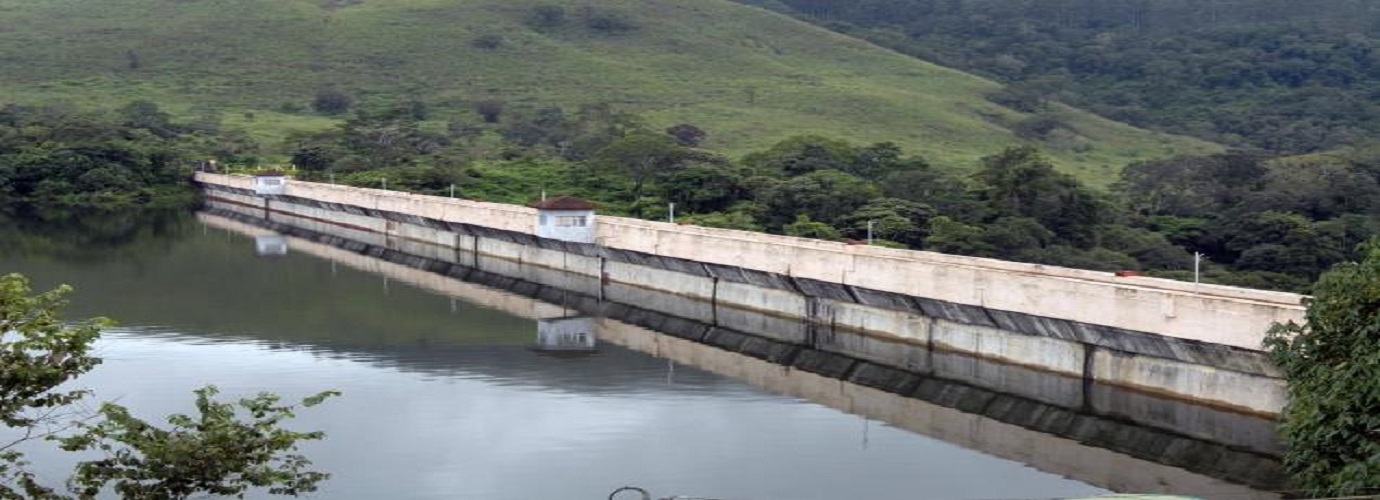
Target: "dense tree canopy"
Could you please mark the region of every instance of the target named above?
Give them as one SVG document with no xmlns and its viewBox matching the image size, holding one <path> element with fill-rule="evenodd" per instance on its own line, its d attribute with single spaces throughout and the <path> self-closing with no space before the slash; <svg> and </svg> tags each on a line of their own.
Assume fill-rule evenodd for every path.
<svg viewBox="0 0 1380 500">
<path fill-rule="evenodd" d="M 1354 0 L 1208 0 L 1204 1 L 1084 0 L 1019 1 L 987 0 L 739 0 L 774 8 L 924 59 L 1002 79 L 1013 87 L 992 96 L 995 101 L 1028 112 L 1040 111 L 1049 100 L 1059 100 L 1132 124 L 1197 136 L 1235 146 L 1252 146 L 1279 152 L 1315 151 L 1364 141 L 1380 130 L 1380 108 L 1373 97 L 1380 91 L 1380 41 L 1373 30 L 1380 17 L 1369 2 Z M 1037 119 L 1017 125 L 1022 136 L 1040 132 L 1038 126 L 1058 125 Z"/>
<path fill-rule="evenodd" d="M 135 101 L 110 114 L 57 107 L 34 107 L 11 105 L 0 107 L 0 201 L 22 201 L 48 203 L 144 204 L 163 201 L 189 201 L 193 195 L 185 181 L 193 161 L 218 158 L 248 160 L 253 156 L 240 141 L 244 137 L 227 134 L 224 138 L 213 131 L 175 123 L 152 102 Z"/>
<path fill-rule="evenodd" d="M 1131 210 L 1131 217 L 1147 228 L 1158 231 L 1171 242 L 1205 254 L 1210 259 L 1254 274 L 1239 284 L 1299 289 L 1308 285 L 1333 264 L 1356 257 L 1355 246 L 1380 231 L 1380 195 L 1380 176 L 1375 175 L 1373 159 L 1362 157 L 1330 157 L 1308 160 L 1272 160 L 1259 154 L 1227 153 L 1206 157 L 1186 157 L 1138 163 L 1127 167 L 1115 189 Z"/>
</svg>

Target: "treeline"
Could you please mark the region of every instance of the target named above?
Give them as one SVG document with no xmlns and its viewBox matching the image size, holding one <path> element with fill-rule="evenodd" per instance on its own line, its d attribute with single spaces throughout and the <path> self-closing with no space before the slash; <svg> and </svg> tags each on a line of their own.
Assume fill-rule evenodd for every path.
<svg viewBox="0 0 1380 500">
<path fill-rule="evenodd" d="M 1373 2 L 1358 0 L 1156 0 L 739 0 L 780 10 L 924 59 L 997 78 L 1011 85 L 992 99 L 1036 114 L 1053 99 L 1139 126 L 1195 136 L 1225 144 L 1283 153 L 1303 153 L 1363 142 L 1380 130 L 1380 110 L 1374 97 L 1380 94 L 1380 58 L 1375 31 L 1380 15 Z"/>
<path fill-rule="evenodd" d="M 822 136 L 798 136 L 735 160 L 698 147 L 710 132 L 686 122 L 662 129 L 605 104 L 569 110 L 558 107 L 497 106 L 494 98 L 476 100 L 473 115 L 440 120 L 416 102 L 357 110 L 333 129 L 295 134 L 274 148 L 288 155 L 296 175 L 305 179 L 512 203 L 528 203 L 545 193 L 576 195 L 599 202 L 604 213 L 665 220 L 675 214 L 676 222 L 997 258 L 1098 270 L 1132 270 L 1191 280 L 1195 252 L 1204 255 L 1204 281 L 1302 292 L 1330 265 L 1356 257 L 1357 244 L 1380 232 L 1380 153 L 1363 151 L 1285 158 L 1238 152 L 1129 164 L 1110 190 L 1096 190 L 1063 173 L 1035 148 L 1011 147 L 983 158 L 977 167 L 933 164 L 890 143 L 860 145 Z M 192 168 L 253 169 L 265 148 L 240 132 L 221 130 L 206 119 L 178 125 L 151 103 L 137 102 L 108 113 L 8 106 L 0 116 L 0 196 L 5 206 L 41 204 L 94 205 L 143 204 L 193 195 L 185 179 Z M 7 208 L 18 220 L 33 218 L 18 209 Z"/>
<path fill-rule="evenodd" d="M 735 160 L 696 147 L 708 132 L 688 123 L 657 130 L 634 116 L 597 104 L 570 112 L 558 107 L 506 110 L 494 117 L 475 107 L 482 120 L 454 120 L 442 127 L 420 120 L 408 104 L 387 110 L 357 113 L 335 130 L 297 135 L 288 142 L 295 164 L 305 178 L 513 203 L 527 203 L 544 193 L 579 195 L 602 203 L 602 212 L 666 220 L 673 208 L 678 222 L 836 240 L 872 240 L 877 244 L 1100 270 L 1134 270 L 1190 280 L 1195 251 L 1204 255 L 1205 281 L 1302 291 L 1329 265 L 1355 257 L 1355 246 L 1380 230 L 1380 156 L 1360 154 L 1290 160 L 1245 153 L 1169 159 L 1130 165 L 1111 191 L 1094 190 L 1058 170 L 1040 151 L 1026 147 L 994 152 L 974 171 L 961 171 L 954 165 L 934 165 L 890 143 L 859 145 L 825 137 L 799 136 Z"/>
<path fill-rule="evenodd" d="M 82 110 L 66 106 L 27 106 L 11 104 L 0 107 L 0 207 L 17 204 L 111 206 L 124 205 L 187 204 L 197 197 L 187 180 L 193 164 L 218 158 L 242 162 L 254 156 L 244 154 L 257 147 L 243 132 L 221 130 L 212 112 L 188 123 L 177 123 L 155 104 L 147 101 L 136 101 L 114 110 Z"/>
</svg>

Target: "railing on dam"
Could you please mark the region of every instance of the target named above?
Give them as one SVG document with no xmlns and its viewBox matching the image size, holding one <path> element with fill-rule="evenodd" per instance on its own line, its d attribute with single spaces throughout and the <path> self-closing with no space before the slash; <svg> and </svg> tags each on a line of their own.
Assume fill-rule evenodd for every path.
<svg viewBox="0 0 1380 500">
<path fill-rule="evenodd" d="M 1259 350 L 1265 332 L 1274 322 L 1303 321 L 1302 295 L 1141 277 L 1119 277 L 1108 273 L 925 252 L 846 244 L 750 232 L 671 224 L 616 217 L 600 217 L 596 231 L 598 246 L 699 263 L 723 265 L 877 291 L 1149 333 L 1193 341 Z M 528 207 L 420 195 L 391 191 L 296 181 L 290 181 L 282 197 L 450 223 L 466 224 L 530 235 L 535 234 L 536 212 Z M 209 188 L 248 192 L 252 185 L 249 177 L 198 173 L 196 180 Z"/>
</svg>

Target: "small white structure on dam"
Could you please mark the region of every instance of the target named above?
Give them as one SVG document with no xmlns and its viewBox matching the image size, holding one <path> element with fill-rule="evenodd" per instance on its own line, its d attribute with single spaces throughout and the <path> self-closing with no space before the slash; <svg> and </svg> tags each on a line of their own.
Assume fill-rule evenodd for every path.
<svg viewBox="0 0 1380 500">
<path fill-rule="evenodd" d="M 586 200 L 567 196 L 561 196 L 533 203 L 528 206 L 536 209 L 538 218 L 536 235 L 543 238 L 582 243 L 593 243 L 595 239 L 595 220 L 594 205 Z"/>
<path fill-rule="evenodd" d="M 252 185 L 254 192 L 259 195 L 280 195 L 285 193 L 288 176 L 282 172 L 274 171 L 270 171 L 257 174 L 253 177 Z"/>
</svg>

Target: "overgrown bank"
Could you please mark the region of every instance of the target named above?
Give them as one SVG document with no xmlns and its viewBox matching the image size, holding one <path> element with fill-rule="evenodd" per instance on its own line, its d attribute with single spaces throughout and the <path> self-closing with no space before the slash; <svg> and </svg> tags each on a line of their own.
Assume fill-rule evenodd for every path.
<svg viewBox="0 0 1380 500">
<path fill-rule="evenodd" d="M 1380 282 L 1380 239 L 1373 239 L 1364 247 L 1364 258 L 1359 261 L 1341 264 L 1326 272 L 1314 287 L 1306 315 L 1306 324 L 1277 325 L 1266 342 L 1277 364 L 1284 370 L 1289 390 L 1289 402 L 1282 416 L 1281 432 L 1289 449 L 1285 463 L 1308 498 L 1369 496 L 1380 492 L 1380 394 L 1376 382 L 1380 377 Z"/>
<path fill-rule="evenodd" d="M 31 107 L 11 104 L 0 108 L 0 199 L 6 206 L 29 205 L 109 207 L 158 205 L 165 206 L 188 205 L 196 199 L 195 193 L 185 180 L 192 164 L 226 146 L 216 141 L 231 140 L 231 135 L 206 125 L 173 123 L 169 115 L 148 101 L 135 101 L 113 111 L 80 110 L 68 107 Z"/>
</svg>

